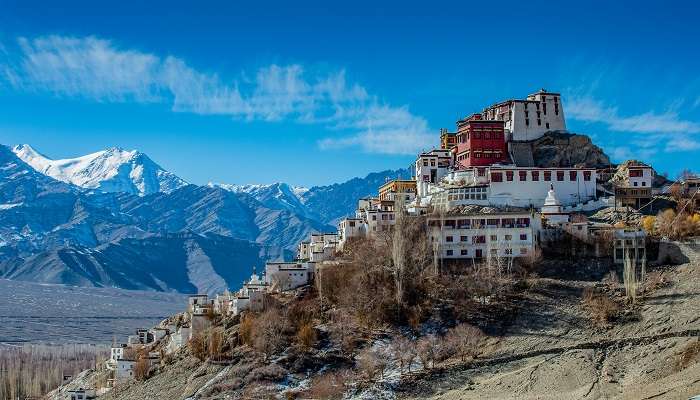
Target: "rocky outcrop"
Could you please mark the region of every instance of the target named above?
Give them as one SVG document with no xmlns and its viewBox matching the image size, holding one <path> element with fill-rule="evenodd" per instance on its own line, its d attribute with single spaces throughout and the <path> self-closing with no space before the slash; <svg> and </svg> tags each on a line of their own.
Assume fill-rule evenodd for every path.
<svg viewBox="0 0 700 400">
<path fill-rule="evenodd" d="M 609 158 L 602 149 L 592 143 L 591 139 L 586 135 L 558 132 L 549 132 L 540 138 L 532 141 L 511 143 L 511 151 L 514 161 L 518 166 L 561 167 L 581 166 L 599 168 L 608 167 L 612 164 Z"/>
</svg>

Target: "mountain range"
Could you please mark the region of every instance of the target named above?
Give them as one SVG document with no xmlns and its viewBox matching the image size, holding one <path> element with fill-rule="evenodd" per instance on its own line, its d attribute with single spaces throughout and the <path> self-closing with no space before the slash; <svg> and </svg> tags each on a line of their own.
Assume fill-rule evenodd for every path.
<svg viewBox="0 0 700 400">
<path fill-rule="evenodd" d="M 265 261 L 293 258 L 297 243 L 313 232 L 334 231 L 337 220 L 353 212 L 358 198 L 376 193 L 377 187 L 390 178 L 411 176 L 408 170 L 384 171 L 338 184 L 308 188 L 294 187 L 284 183 L 261 185 L 212 184 L 201 186 L 190 184 L 162 168 L 143 153 L 114 148 L 73 159 L 52 160 L 27 145 L 9 147 L 0 145 L 0 278 L 76 285 L 181 292 L 219 292 L 229 287 L 237 288 L 253 267 L 262 268 Z"/>
</svg>

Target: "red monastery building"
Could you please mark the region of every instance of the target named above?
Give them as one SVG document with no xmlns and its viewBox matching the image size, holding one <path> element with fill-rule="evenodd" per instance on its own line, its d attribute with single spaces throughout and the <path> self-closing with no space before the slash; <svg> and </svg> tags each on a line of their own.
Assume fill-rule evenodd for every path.
<svg viewBox="0 0 700 400">
<path fill-rule="evenodd" d="M 455 157 L 455 163 L 458 167 L 463 168 L 475 166 L 485 166 L 509 161 L 505 136 L 504 121 L 500 120 L 486 120 L 482 119 L 482 115 L 477 113 L 457 122 L 456 146 L 453 150 Z"/>
</svg>

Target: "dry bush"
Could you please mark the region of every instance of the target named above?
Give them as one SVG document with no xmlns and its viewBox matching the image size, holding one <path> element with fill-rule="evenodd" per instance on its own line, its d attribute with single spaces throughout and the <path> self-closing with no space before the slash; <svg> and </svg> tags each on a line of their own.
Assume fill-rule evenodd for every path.
<svg viewBox="0 0 700 400">
<path fill-rule="evenodd" d="M 388 366 L 388 363 L 386 355 L 383 351 L 367 347 L 361 353 L 358 358 L 357 367 L 360 372 L 367 380 L 372 381 L 376 380 L 378 377 L 383 379 L 386 370 Z"/>
<path fill-rule="evenodd" d="M 301 326 L 298 331 L 296 335 L 297 342 L 303 350 L 307 351 L 315 346 L 317 339 L 317 335 L 316 330 L 311 322 L 307 322 L 307 323 Z"/>
<path fill-rule="evenodd" d="M 206 338 L 205 338 L 203 333 L 197 333 L 199 334 L 194 334 L 191 338 L 189 342 L 189 348 L 191 352 L 194 357 L 201 361 L 205 361 L 208 355 L 207 344 Z"/>
<path fill-rule="evenodd" d="M 607 326 L 616 319 L 619 315 L 621 308 L 619 304 L 613 300 L 607 295 L 590 288 L 586 288 L 583 292 L 582 302 L 592 320 L 597 324 L 601 326 Z"/>
<path fill-rule="evenodd" d="M 310 389 L 301 395 L 303 399 L 326 399 L 330 400 L 337 399 L 342 399 L 346 389 L 345 385 L 349 380 L 349 373 L 343 371 L 328 373 L 315 377 L 312 380 Z"/>
<path fill-rule="evenodd" d="M 603 283 L 611 290 L 616 290 L 619 288 L 620 282 L 617 273 L 614 271 L 609 271 L 609 273 L 604 276 L 602 280 Z"/>
<path fill-rule="evenodd" d="M 440 349 L 440 339 L 433 335 L 429 335 L 420 339 L 417 344 L 416 348 L 418 357 L 422 364 L 424 369 L 429 369 L 434 366 L 435 362 L 439 357 Z"/>
<path fill-rule="evenodd" d="M 253 342 L 253 333 L 255 318 L 251 313 L 245 313 L 241 318 L 239 326 L 239 338 L 241 343 L 246 345 L 252 346 Z"/>
<path fill-rule="evenodd" d="M 411 371 L 411 367 L 417 355 L 416 348 L 416 343 L 412 340 L 403 336 L 397 336 L 390 344 L 389 348 L 392 355 L 399 367 L 400 372 L 402 375 L 407 367 L 409 374 Z"/>
<path fill-rule="evenodd" d="M 271 308 L 262 313 L 255 318 L 253 329 L 253 338 L 252 340 L 253 348 L 264 355 L 265 362 L 273 355 L 283 348 L 287 340 L 286 334 L 289 327 L 287 319 L 278 308 Z"/>
<path fill-rule="evenodd" d="M 448 332 L 445 338 L 447 348 L 454 354 L 460 357 L 461 361 L 464 362 L 469 358 L 476 358 L 479 353 L 484 340 L 485 336 L 480 329 L 469 324 L 464 323 L 456 326 L 449 331 Z"/>
<path fill-rule="evenodd" d="M 332 321 L 329 327 L 330 331 L 331 339 L 340 349 L 342 353 L 348 356 L 352 355 L 356 348 L 359 337 L 359 328 L 356 319 L 349 313 L 343 310 L 336 310 L 332 316 Z"/>
<path fill-rule="evenodd" d="M 216 360 L 220 360 L 224 354 L 224 333 L 222 328 L 218 327 L 212 329 L 208 331 L 208 351 L 210 359 Z"/>
<path fill-rule="evenodd" d="M 140 356 L 137 360 L 134 366 L 134 378 L 139 381 L 144 381 L 148 378 L 150 370 L 149 360 L 146 357 Z"/>
<path fill-rule="evenodd" d="M 688 367 L 694 363 L 697 362 L 700 357 L 700 341 L 694 340 L 683 349 L 676 359 L 675 368 L 676 371 L 680 371 Z"/>
<path fill-rule="evenodd" d="M 700 215 L 690 212 L 679 204 L 679 209 L 684 210 L 679 215 L 672 209 L 667 209 L 659 213 L 656 218 L 656 228 L 659 234 L 674 240 L 682 240 L 692 236 L 700 235 Z"/>
</svg>

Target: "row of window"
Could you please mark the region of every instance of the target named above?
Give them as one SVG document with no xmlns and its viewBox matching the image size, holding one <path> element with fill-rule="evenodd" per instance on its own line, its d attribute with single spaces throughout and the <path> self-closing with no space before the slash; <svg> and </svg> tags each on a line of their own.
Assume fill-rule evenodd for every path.
<svg viewBox="0 0 700 400">
<path fill-rule="evenodd" d="M 542 172 L 543 181 L 552 181 L 552 171 L 530 171 L 530 176 L 532 181 L 540 181 L 540 172 Z M 503 182 L 503 172 L 491 172 L 491 182 Z M 565 181 L 566 174 L 565 171 L 556 171 L 556 181 Z M 527 181 L 528 171 L 517 171 L 518 173 L 519 181 Z M 506 181 L 514 181 L 514 171 L 505 171 Z M 569 171 L 569 181 L 576 181 L 578 176 L 578 171 Z M 583 171 L 583 177 L 584 181 L 591 181 L 592 175 L 592 171 Z"/>
<path fill-rule="evenodd" d="M 467 150 L 461 153 L 457 157 L 458 162 L 462 160 L 469 159 L 471 155 L 475 158 L 487 158 L 502 159 L 503 155 L 501 151 L 496 150 L 482 149 L 478 149 L 474 150 Z"/>
<path fill-rule="evenodd" d="M 521 218 L 479 218 L 447 219 L 441 222 L 440 220 L 429 220 L 429 226 L 435 227 L 439 227 L 443 226 L 446 229 L 471 229 L 494 228 L 521 228 L 530 226 L 530 218 L 525 217 Z"/>
<path fill-rule="evenodd" d="M 465 143 L 471 139 L 498 140 L 504 140 L 504 133 L 501 131 L 495 131 L 493 132 L 471 132 L 462 133 L 458 134 L 458 143 Z"/>
<path fill-rule="evenodd" d="M 483 253 L 482 249 L 475 249 L 474 254 L 474 258 L 483 258 Z M 468 249 L 460 249 L 460 256 L 469 256 L 469 252 Z M 445 251 L 445 256 L 455 256 L 454 250 L 449 249 Z M 528 254 L 528 248 L 520 248 L 519 251 L 520 255 L 524 255 Z M 513 255 L 513 249 L 508 248 L 503 250 L 506 255 Z M 493 256 L 498 256 L 498 249 L 491 249 L 489 253 Z"/>
<path fill-rule="evenodd" d="M 486 243 L 486 235 L 478 235 L 476 236 L 472 236 L 472 244 L 479 244 Z M 448 243 L 454 243 L 457 237 L 450 235 L 445 236 L 445 241 Z M 502 236 L 504 241 L 509 241 L 513 240 L 513 235 L 507 234 Z M 489 240 L 492 242 L 498 242 L 498 235 L 489 235 Z M 524 241 L 528 240 L 528 234 L 519 234 L 519 240 Z M 468 236 L 464 235 L 459 236 L 459 242 L 468 242 Z"/>
</svg>

